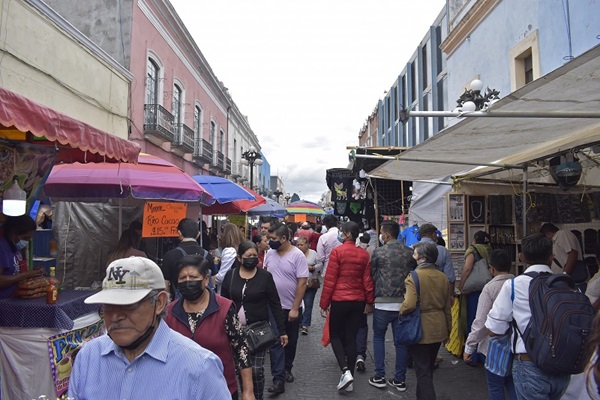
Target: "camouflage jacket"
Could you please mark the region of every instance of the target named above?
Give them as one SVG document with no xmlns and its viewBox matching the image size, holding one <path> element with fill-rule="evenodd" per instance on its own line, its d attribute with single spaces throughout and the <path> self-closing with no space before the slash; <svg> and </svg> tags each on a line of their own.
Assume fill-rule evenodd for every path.
<svg viewBox="0 0 600 400">
<path fill-rule="evenodd" d="M 404 282 L 409 272 L 415 269 L 417 265 L 412 256 L 413 250 L 394 239 L 392 239 L 382 246 L 375 249 L 371 259 L 371 276 L 374 283 L 375 295 L 375 303 L 393 303 L 402 302 L 404 298 L 405 290 Z"/>
</svg>

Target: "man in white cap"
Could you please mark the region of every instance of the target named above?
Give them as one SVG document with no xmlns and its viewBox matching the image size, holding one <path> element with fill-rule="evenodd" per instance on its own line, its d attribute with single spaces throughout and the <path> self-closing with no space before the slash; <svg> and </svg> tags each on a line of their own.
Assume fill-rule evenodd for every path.
<svg viewBox="0 0 600 400">
<path fill-rule="evenodd" d="M 77 399 L 190 399 L 232 399 L 223 374 L 223 364 L 215 354 L 201 347 L 193 341 L 170 329 L 162 319 L 165 314 L 168 297 L 162 272 L 153 261 L 142 257 L 132 257 L 113 261 L 108 267 L 101 291 L 87 298 L 85 304 L 103 304 L 103 317 L 108 334 L 92 340 L 83 346 L 76 359 L 70 377 L 68 396 Z"/>
</svg>

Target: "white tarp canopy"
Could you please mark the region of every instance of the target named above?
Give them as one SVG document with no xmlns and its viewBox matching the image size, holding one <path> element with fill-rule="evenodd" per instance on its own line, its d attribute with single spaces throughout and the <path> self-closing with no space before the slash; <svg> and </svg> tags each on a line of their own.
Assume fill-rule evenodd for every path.
<svg viewBox="0 0 600 400">
<path fill-rule="evenodd" d="M 572 149 L 600 143 L 600 118 L 483 118 L 468 118 L 444 130 L 434 137 L 412 148 L 370 172 L 370 176 L 378 178 L 415 181 L 437 179 L 441 177 L 463 175 L 469 171 L 473 176 L 484 170 L 492 171 L 496 168 L 475 167 L 471 164 L 454 164 L 463 161 L 469 163 L 518 165 Z M 598 113 L 600 109 L 600 45 L 596 47 L 561 67 L 503 98 L 493 105 L 489 113 L 500 112 L 583 112 Z M 600 173 L 585 173 L 586 166 L 583 162 L 586 185 L 600 185 Z M 510 170 L 494 177 L 501 179 L 521 180 L 521 170 Z M 598 163 L 589 160 L 588 165 L 597 167 Z M 534 176 L 528 176 L 529 181 Z"/>
</svg>

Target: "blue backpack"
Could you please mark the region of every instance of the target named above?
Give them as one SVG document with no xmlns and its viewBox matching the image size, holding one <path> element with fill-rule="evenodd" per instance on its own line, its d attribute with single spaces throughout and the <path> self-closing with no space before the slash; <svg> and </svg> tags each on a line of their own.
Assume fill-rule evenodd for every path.
<svg viewBox="0 0 600 400">
<path fill-rule="evenodd" d="M 559 375 L 580 373 L 584 370 L 586 362 L 586 343 L 591 333 L 592 320 L 595 316 L 595 311 L 587 297 L 577 289 L 575 282 L 569 275 L 531 272 L 526 274 L 532 277 L 529 289 L 529 301 L 532 317 L 525 330 L 522 334 L 514 324 L 523 340 L 528 353 L 538 367 L 548 373 Z"/>
</svg>

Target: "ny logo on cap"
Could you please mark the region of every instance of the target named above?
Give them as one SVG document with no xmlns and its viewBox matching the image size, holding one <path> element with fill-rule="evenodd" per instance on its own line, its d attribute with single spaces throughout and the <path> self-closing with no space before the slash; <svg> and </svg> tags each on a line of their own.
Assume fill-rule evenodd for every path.
<svg viewBox="0 0 600 400">
<path fill-rule="evenodd" d="M 125 285 L 127 282 L 123 280 L 123 278 L 126 274 L 130 272 L 130 271 L 131 270 L 125 269 L 121 266 L 114 266 L 116 267 L 111 267 L 108 273 L 107 280 L 108 281 L 116 280 L 115 284 L 118 285 Z"/>
</svg>

